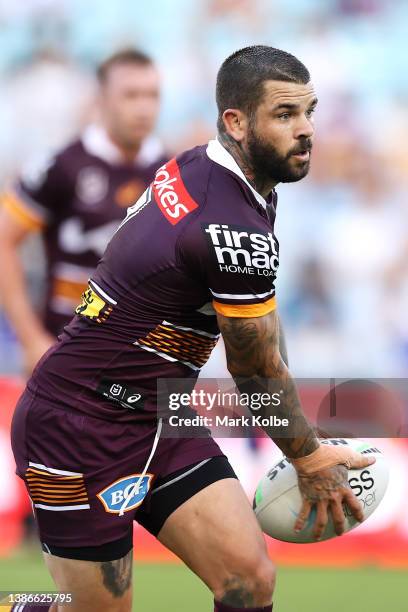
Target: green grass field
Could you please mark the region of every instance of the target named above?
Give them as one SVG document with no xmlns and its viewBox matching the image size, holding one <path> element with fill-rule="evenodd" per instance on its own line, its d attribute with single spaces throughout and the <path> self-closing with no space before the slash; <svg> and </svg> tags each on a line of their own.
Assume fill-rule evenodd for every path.
<svg viewBox="0 0 408 612">
<path fill-rule="evenodd" d="M 408 608 L 407 600 L 408 572 L 366 568 L 347 570 L 292 568 L 280 568 L 273 612 L 331 612 L 406 612 Z M 212 612 L 212 598 L 208 591 L 192 573 L 180 565 L 167 565 L 141 564 L 136 561 L 134 573 L 134 610 L 141 612 Z M 0 560 L 0 590 L 53 590 L 54 586 L 46 571 L 40 553 L 36 551 L 21 550 L 11 558 Z"/>
</svg>

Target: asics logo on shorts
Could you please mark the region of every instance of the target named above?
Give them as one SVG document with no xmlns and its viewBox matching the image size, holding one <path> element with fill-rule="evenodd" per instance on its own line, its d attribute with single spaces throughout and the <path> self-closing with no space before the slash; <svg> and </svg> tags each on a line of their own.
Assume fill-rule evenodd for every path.
<svg viewBox="0 0 408 612">
<path fill-rule="evenodd" d="M 96 390 L 105 397 L 112 401 L 120 403 L 123 407 L 133 409 L 131 410 L 143 409 L 144 405 L 144 399 L 142 394 L 122 383 L 111 381 L 103 378 L 99 383 Z"/>
</svg>

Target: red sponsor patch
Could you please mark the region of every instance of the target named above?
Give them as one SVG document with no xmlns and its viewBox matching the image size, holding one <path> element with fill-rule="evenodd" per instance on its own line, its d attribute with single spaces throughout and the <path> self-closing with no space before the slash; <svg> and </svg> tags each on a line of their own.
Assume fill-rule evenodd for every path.
<svg viewBox="0 0 408 612">
<path fill-rule="evenodd" d="M 153 183 L 152 190 L 155 201 L 166 218 L 172 225 L 176 225 L 180 221 L 189 213 L 198 207 L 198 205 L 189 194 L 180 175 L 179 166 L 174 158 L 158 170 Z"/>
</svg>

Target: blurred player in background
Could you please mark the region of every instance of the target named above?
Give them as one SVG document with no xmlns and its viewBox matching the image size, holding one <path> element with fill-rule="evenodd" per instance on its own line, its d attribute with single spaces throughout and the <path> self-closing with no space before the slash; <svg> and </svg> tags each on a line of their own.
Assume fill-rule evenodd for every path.
<svg viewBox="0 0 408 612">
<path fill-rule="evenodd" d="M 45 163 L 33 164 L 24 171 L 17 182 L 1 197 L 0 222 L 0 257 L 4 270 L 13 271 L 0 277 L 0 295 L 5 312 L 23 348 L 26 369 L 30 372 L 38 360 L 49 347 L 71 318 L 88 279 L 124 214 L 124 209 L 136 201 L 152 179 L 156 170 L 165 160 L 163 148 L 158 138 L 152 135 L 158 115 L 160 100 L 159 74 L 151 59 L 138 49 L 128 49 L 119 52 L 107 59 L 98 69 L 100 122 L 88 126 L 78 139 Z M 19 246 L 29 233 L 40 229 L 44 240 L 47 265 L 47 283 L 44 316 L 39 318 L 31 304 L 18 251 Z"/>
</svg>

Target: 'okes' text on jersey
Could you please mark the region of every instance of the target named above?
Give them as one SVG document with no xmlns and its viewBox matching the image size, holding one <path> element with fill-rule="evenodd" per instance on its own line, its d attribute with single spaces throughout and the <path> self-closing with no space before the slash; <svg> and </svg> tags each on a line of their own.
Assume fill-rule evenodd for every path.
<svg viewBox="0 0 408 612">
<path fill-rule="evenodd" d="M 265 315 L 276 307 L 274 282 L 279 261 L 279 245 L 274 233 L 276 202 L 275 192 L 266 200 L 252 188 L 231 156 L 218 141 L 210 141 L 209 145 L 195 148 L 160 166 L 151 185 L 128 211 L 106 250 L 76 311 L 77 315 L 65 330 L 58 345 L 45 357 L 29 384 L 40 393 L 51 395 L 62 404 L 74 405 L 81 411 L 101 418 L 130 420 L 155 418 L 157 378 L 196 378 L 220 336 L 215 312 L 231 317 L 252 317 Z M 135 392 L 141 399 L 130 408 L 126 396 Z"/>
</svg>

